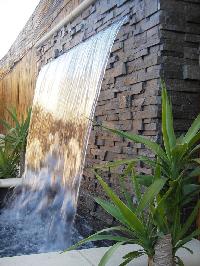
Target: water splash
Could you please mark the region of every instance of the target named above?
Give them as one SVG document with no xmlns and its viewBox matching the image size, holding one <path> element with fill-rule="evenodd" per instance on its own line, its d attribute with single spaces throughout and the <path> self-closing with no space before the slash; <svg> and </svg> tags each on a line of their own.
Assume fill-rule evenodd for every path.
<svg viewBox="0 0 200 266">
<path fill-rule="evenodd" d="M 76 212 L 77 198 L 85 157 L 88 140 L 91 128 L 91 124 L 103 77 L 112 46 L 117 33 L 124 20 L 121 20 L 88 40 L 78 45 L 65 54 L 56 59 L 43 67 L 40 72 L 37 81 L 33 105 L 26 153 L 25 168 L 22 187 L 18 188 L 15 194 L 17 199 L 15 200 L 10 209 L 10 215 L 15 211 L 18 219 L 24 228 L 28 226 L 35 228 L 43 227 L 41 246 L 47 250 L 67 248 L 65 247 L 70 244 L 70 235 L 72 223 Z"/>
</svg>

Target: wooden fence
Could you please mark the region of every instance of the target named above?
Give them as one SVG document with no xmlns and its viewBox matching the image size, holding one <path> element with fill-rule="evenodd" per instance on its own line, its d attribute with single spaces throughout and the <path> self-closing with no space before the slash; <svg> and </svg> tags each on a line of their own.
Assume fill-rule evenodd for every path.
<svg viewBox="0 0 200 266">
<path fill-rule="evenodd" d="M 35 83 L 36 83 L 37 69 L 36 58 L 34 49 L 31 49 L 13 68 L 0 82 L 0 118 L 6 119 L 7 121 L 11 122 L 10 118 L 5 108 L 16 107 L 19 117 L 26 113 L 28 107 L 32 105 L 32 101 L 34 93 Z"/>
</svg>

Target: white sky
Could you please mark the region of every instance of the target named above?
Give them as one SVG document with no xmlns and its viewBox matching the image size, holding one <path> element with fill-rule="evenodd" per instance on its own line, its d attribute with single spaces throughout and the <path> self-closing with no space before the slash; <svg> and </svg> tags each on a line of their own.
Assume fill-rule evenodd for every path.
<svg viewBox="0 0 200 266">
<path fill-rule="evenodd" d="M 39 2 L 41 0 L 0 0 L 0 59 L 7 53 L 10 47 L 13 43 L 24 26 L 32 14 L 35 8 Z"/>
</svg>

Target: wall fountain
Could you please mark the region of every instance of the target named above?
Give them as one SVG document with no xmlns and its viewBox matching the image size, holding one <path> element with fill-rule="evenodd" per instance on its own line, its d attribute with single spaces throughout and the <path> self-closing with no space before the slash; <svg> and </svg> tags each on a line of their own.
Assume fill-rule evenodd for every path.
<svg viewBox="0 0 200 266">
<path fill-rule="evenodd" d="M 37 81 L 33 103 L 31 120 L 28 138 L 25 165 L 25 171 L 22 186 L 16 188 L 15 192 L 8 207 L 2 211 L 0 223 L 0 233 L 2 239 L 9 239 L 9 241 L 2 241 L 0 249 L 1 250 L 0 256 L 38 252 L 53 250 L 60 250 L 70 245 L 71 239 L 71 232 L 76 235 L 72 229 L 72 225 L 76 210 L 77 200 L 90 130 L 92 125 L 91 120 L 93 116 L 107 63 L 113 43 L 119 29 L 124 22 L 125 18 L 73 48 L 53 61 L 44 66 L 40 72 Z"/>
</svg>

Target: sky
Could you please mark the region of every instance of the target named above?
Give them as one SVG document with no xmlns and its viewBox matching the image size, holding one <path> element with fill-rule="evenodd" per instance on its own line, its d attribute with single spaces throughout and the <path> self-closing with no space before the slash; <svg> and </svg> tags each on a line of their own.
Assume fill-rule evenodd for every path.
<svg viewBox="0 0 200 266">
<path fill-rule="evenodd" d="M 23 28 L 35 9 L 40 0 L 0 0 L 0 59 L 6 54 L 20 32 Z"/>
</svg>

